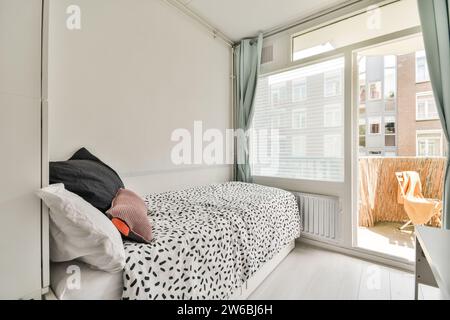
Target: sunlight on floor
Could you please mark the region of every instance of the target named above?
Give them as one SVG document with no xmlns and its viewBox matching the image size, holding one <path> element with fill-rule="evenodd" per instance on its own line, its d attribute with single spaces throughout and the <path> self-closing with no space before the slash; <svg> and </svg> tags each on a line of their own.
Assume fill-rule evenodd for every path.
<svg viewBox="0 0 450 320">
<path fill-rule="evenodd" d="M 362 248 L 399 257 L 412 261 L 414 260 L 415 251 L 414 246 L 414 236 L 413 227 L 408 227 L 403 230 L 398 230 L 402 223 L 394 223 L 385 222 L 381 223 L 377 223 L 374 227 L 369 228 L 363 227 L 358 227 L 358 246 Z"/>
</svg>

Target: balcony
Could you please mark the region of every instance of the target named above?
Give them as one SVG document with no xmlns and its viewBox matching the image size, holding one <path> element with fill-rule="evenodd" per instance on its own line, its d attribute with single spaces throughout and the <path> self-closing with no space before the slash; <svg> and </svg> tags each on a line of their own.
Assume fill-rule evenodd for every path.
<svg viewBox="0 0 450 320">
<path fill-rule="evenodd" d="M 398 157 L 389 158 L 385 157 L 360 157 L 359 162 L 359 193 L 358 246 L 364 248 L 404 258 L 412 261 L 414 257 L 414 227 L 409 227 L 399 231 L 400 226 L 409 220 L 402 204 L 398 204 L 398 182 L 394 172 L 407 171 L 416 171 L 420 174 L 423 195 L 427 198 L 442 199 L 443 181 L 445 173 L 446 159 L 441 157 L 432 158 Z M 439 226 L 439 221 L 434 218 L 428 224 L 432 226 Z"/>
</svg>

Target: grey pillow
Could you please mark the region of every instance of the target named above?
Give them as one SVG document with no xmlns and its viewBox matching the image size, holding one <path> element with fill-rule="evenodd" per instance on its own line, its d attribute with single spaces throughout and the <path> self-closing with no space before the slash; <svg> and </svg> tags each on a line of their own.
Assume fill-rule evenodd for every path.
<svg viewBox="0 0 450 320">
<path fill-rule="evenodd" d="M 50 162 L 50 184 L 63 183 L 66 189 L 78 195 L 95 207 L 104 213 L 110 208 L 113 199 L 120 188 L 124 188 L 124 185 L 119 176 L 115 171 L 92 154 L 86 148 L 81 148 L 67 161 Z"/>
</svg>

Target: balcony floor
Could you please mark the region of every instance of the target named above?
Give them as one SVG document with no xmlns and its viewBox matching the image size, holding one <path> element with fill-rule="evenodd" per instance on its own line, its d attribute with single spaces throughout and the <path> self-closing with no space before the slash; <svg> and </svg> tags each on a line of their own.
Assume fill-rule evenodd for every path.
<svg viewBox="0 0 450 320">
<path fill-rule="evenodd" d="M 414 248 L 414 230 L 412 226 L 410 226 L 403 230 L 397 229 L 403 224 L 399 223 L 385 222 L 381 222 L 370 228 L 364 227 L 358 227 L 358 247 L 386 254 L 403 258 L 414 262 L 415 249 Z"/>
</svg>

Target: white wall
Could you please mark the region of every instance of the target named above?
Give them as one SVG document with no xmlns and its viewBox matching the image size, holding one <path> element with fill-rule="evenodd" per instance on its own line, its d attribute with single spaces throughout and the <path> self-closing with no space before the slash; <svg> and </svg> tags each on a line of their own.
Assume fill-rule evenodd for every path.
<svg viewBox="0 0 450 320">
<path fill-rule="evenodd" d="M 172 131 L 177 128 L 186 128 L 192 131 L 194 120 L 203 120 L 203 128 L 216 128 L 223 131 L 231 126 L 231 103 L 230 95 L 231 49 L 218 39 L 215 39 L 198 24 L 163 1 L 156 0 L 50 0 L 49 65 L 49 144 L 50 160 L 64 160 L 83 145 L 118 171 L 124 179 L 126 186 L 141 193 L 154 192 L 183 188 L 190 185 L 225 181 L 231 178 L 231 166 L 195 166 L 181 169 L 173 164 L 170 158 L 170 152 L 175 143 L 170 140 Z M 66 28 L 67 6 L 76 4 L 81 8 L 81 30 L 70 30 Z"/>
</svg>

